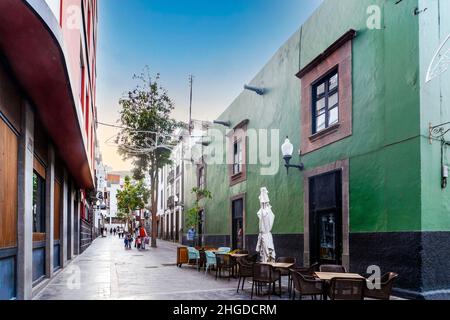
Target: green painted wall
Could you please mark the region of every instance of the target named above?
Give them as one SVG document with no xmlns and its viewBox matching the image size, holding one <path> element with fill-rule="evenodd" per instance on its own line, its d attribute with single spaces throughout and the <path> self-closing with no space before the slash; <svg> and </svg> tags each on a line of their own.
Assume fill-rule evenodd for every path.
<svg viewBox="0 0 450 320">
<path fill-rule="evenodd" d="M 426 14 L 420 14 L 420 55 L 421 105 L 421 153 L 422 217 L 422 229 L 428 231 L 435 231 L 450 230 L 450 186 L 443 190 L 440 185 L 441 173 L 441 157 L 440 144 L 437 140 L 430 145 L 428 137 L 429 123 L 435 125 L 450 121 L 450 72 L 445 73 L 428 83 L 425 83 L 427 70 L 438 47 L 450 33 L 450 1 L 444 0 L 419 0 L 420 8 L 427 8 Z M 450 152 L 446 151 L 444 164 L 450 165 Z M 445 139 L 450 140 L 450 136 L 448 134 Z"/>
<path fill-rule="evenodd" d="M 393 1 L 377 0 L 327 0 L 313 15 L 279 50 L 257 75 L 250 84 L 270 89 L 263 97 L 247 91 L 242 92 L 219 118 L 231 122 L 233 127 L 245 119 L 250 119 L 249 128 L 280 129 L 279 144 L 287 134 L 297 149 L 300 142 L 300 80 L 295 77 L 296 73 L 351 28 L 357 30 L 358 35 L 353 41 L 353 136 L 306 155 L 303 159 L 307 169 L 318 167 L 341 159 L 350 159 L 350 223 L 352 232 L 381 232 L 422 230 L 421 168 L 421 140 L 419 68 L 419 18 L 412 13 L 419 0 L 404 1 L 396 6 Z M 303 233 L 303 174 L 293 170 L 287 175 L 279 153 L 280 171 L 274 176 L 261 176 L 257 165 L 248 165 L 247 182 L 230 189 L 226 165 L 208 165 L 207 186 L 215 198 L 206 204 L 206 233 L 212 235 L 230 234 L 230 197 L 246 191 L 246 234 L 256 234 L 258 229 L 256 213 L 259 208 L 259 187 L 267 186 L 276 218 L 273 232 L 280 234 Z M 378 4 L 382 10 L 383 30 L 369 30 L 366 25 L 368 5 Z"/>
</svg>

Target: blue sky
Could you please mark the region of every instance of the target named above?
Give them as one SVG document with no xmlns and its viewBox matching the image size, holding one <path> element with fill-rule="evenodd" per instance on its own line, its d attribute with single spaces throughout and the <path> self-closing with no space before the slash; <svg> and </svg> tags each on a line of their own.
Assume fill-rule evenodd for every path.
<svg viewBox="0 0 450 320">
<path fill-rule="evenodd" d="M 114 123 L 118 117 L 118 99 L 127 91 L 135 86 L 132 75 L 141 71 L 148 64 L 152 73 L 160 73 L 163 86 L 167 89 L 175 104 L 174 117 L 180 120 L 188 120 L 189 87 L 188 82 L 189 73 L 195 76 L 193 118 L 205 120 L 214 120 L 235 98 L 242 90 L 243 85 L 251 80 L 281 46 L 300 26 L 320 4 L 323 0 L 126 0 L 101 0 L 99 9 L 98 62 L 97 102 L 99 121 Z M 129 163 L 121 161 L 114 147 L 103 144 L 106 139 L 115 134 L 114 130 L 99 127 L 99 137 L 105 162 L 117 170 L 123 170 L 129 168 Z"/>
</svg>

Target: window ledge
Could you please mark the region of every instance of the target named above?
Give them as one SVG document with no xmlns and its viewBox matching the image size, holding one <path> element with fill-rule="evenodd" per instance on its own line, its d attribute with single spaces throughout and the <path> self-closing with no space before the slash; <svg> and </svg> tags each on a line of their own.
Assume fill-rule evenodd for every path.
<svg viewBox="0 0 450 320">
<path fill-rule="evenodd" d="M 243 174 L 242 172 L 235 174 L 231 176 L 231 179 L 232 181 L 237 180 L 241 178 Z"/>
<path fill-rule="evenodd" d="M 230 185 L 232 186 L 240 183 L 244 181 L 245 181 L 246 177 L 243 171 L 239 173 L 235 174 L 231 176 L 230 177 Z"/>
<path fill-rule="evenodd" d="M 312 142 L 316 141 L 326 136 L 330 135 L 334 133 L 340 128 L 340 124 L 338 123 L 325 129 L 321 131 L 310 136 L 309 139 Z"/>
</svg>

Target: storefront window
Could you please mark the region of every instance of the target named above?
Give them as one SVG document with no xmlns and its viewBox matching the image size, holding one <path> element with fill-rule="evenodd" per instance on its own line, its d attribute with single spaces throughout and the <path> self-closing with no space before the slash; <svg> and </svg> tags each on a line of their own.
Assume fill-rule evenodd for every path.
<svg viewBox="0 0 450 320">
<path fill-rule="evenodd" d="M 45 233 L 45 180 L 38 174 L 34 171 L 33 178 L 33 233 Z"/>
</svg>

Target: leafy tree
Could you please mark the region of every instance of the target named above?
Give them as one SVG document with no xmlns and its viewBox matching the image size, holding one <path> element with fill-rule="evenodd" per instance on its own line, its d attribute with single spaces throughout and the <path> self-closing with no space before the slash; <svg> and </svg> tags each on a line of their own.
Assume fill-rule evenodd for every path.
<svg viewBox="0 0 450 320">
<path fill-rule="evenodd" d="M 136 182 L 132 182 L 131 178 L 127 176 L 124 183 L 122 190 L 118 190 L 116 197 L 117 199 L 118 213 L 119 211 L 118 217 L 122 220 L 128 224 L 129 232 L 131 232 L 131 223 L 133 216 L 133 211 L 144 209 L 150 195 L 148 190 L 146 189 L 142 180 Z"/>
<path fill-rule="evenodd" d="M 147 66 L 140 75 L 132 77 L 140 82 L 135 89 L 129 92 L 119 102 L 121 108 L 120 113 L 120 121 L 123 127 L 118 135 L 119 153 L 126 159 L 133 159 L 133 174 L 135 179 L 140 180 L 148 173 L 151 181 L 151 198 L 152 232 L 151 243 L 152 247 L 156 247 L 156 239 L 157 231 L 156 218 L 158 198 L 158 170 L 170 163 L 171 150 L 177 142 L 173 137 L 174 131 L 182 124 L 171 118 L 171 113 L 174 109 L 174 105 L 167 92 L 159 83 L 160 79 L 159 73 L 154 79 L 150 76 L 149 68 Z"/>
<path fill-rule="evenodd" d="M 186 212 L 186 218 L 185 222 L 187 227 L 194 226 L 197 232 L 199 232 L 198 228 L 199 222 L 199 214 L 201 210 L 200 205 L 200 203 L 199 205 L 201 199 L 212 199 L 212 193 L 206 189 L 194 188 L 193 188 L 191 192 L 191 193 L 196 195 L 196 199 L 194 203 L 194 206 Z"/>
</svg>

